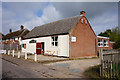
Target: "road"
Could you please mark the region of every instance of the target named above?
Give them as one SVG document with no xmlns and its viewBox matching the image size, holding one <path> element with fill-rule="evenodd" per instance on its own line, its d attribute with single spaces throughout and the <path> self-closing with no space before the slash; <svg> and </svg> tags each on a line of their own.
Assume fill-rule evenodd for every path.
<svg viewBox="0 0 120 80">
<path fill-rule="evenodd" d="M 36 62 L 36 63 L 33 61 L 26 60 L 22 59 L 19 59 L 15 57 L 14 58 L 11 56 L 6 55 L 2 55 L 2 65 L 3 63 L 2 68 L 2 74 L 3 78 L 82 78 L 82 75 L 76 75 L 68 72 L 63 69 L 58 69 L 54 67 L 48 66 L 46 66 L 42 64 Z"/>
<path fill-rule="evenodd" d="M 1 66 L 3 66 L 2 71 L 3 69 L 2 73 L 3 72 L 2 74 L 3 78 L 37 78 L 35 77 L 40 78 L 43 76 L 37 74 L 37 73 L 29 69 L 25 68 L 22 67 L 12 63 L 5 60 L 2 60 L 3 65 Z"/>
</svg>

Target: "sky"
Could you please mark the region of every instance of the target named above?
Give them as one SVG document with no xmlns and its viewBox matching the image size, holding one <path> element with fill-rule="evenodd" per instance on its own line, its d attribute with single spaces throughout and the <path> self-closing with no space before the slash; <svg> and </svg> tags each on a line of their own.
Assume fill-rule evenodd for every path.
<svg viewBox="0 0 120 80">
<path fill-rule="evenodd" d="M 1 4 L 0 7 L 2 7 L 2 11 L 0 8 L 0 12 L 2 12 L 2 29 L 2 33 L 5 34 L 9 33 L 9 29 L 11 28 L 13 32 L 20 29 L 20 25 L 24 25 L 24 27 L 30 30 L 31 30 L 36 26 L 42 25 L 48 23 L 59 20 L 66 18 L 71 17 L 78 15 L 80 15 L 80 11 L 84 10 L 86 12 L 86 16 L 90 23 L 92 27 L 96 34 L 100 34 L 98 33 L 103 32 L 107 29 L 111 29 L 116 27 L 117 25 L 118 27 L 118 3 L 116 2 L 2 2 L 2 6 Z"/>
</svg>

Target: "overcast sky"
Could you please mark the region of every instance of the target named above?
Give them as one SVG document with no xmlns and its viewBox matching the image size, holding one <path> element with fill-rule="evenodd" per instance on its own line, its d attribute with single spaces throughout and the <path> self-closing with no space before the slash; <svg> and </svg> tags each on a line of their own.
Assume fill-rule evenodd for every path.
<svg viewBox="0 0 120 80">
<path fill-rule="evenodd" d="M 36 26 L 45 24 L 51 22 L 63 19 L 69 17 L 75 16 L 80 14 L 80 11 L 84 10 L 86 12 L 86 16 L 95 32 L 97 34 L 106 30 L 107 29 L 111 29 L 117 26 L 118 26 L 118 3 L 116 2 L 2 2 L 2 10 L 2 33 L 6 34 L 8 33 L 10 28 L 13 30 L 11 31 L 15 31 L 19 29 L 21 24 L 25 26 L 25 28 L 29 29 L 30 30 L 34 28 Z"/>
</svg>

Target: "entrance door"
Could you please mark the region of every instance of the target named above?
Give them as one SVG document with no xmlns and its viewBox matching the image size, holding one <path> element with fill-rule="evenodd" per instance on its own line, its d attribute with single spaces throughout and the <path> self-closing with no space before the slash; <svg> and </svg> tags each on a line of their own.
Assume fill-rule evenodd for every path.
<svg viewBox="0 0 120 80">
<path fill-rule="evenodd" d="M 42 54 L 44 54 L 44 42 L 41 42 L 42 50 Z"/>
<path fill-rule="evenodd" d="M 41 54 L 41 43 L 36 43 L 36 54 Z"/>
</svg>

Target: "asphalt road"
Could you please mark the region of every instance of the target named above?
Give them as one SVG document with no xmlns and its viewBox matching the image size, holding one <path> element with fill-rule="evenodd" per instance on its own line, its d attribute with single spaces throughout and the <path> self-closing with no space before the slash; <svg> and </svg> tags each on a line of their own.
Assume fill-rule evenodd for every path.
<svg viewBox="0 0 120 80">
<path fill-rule="evenodd" d="M 2 60 L 3 65 L 1 66 L 3 66 L 2 71 L 2 77 L 5 78 L 40 78 L 42 77 L 35 72 L 29 69 L 25 68 L 24 68 L 13 63 L 9 62 L 5 60 Z"/>
<path fill-rule="evenodd" d="M 2 77 L 5 78 L 33 78 L 31 79 L 36 78 L 81 78 L 81 75 L 80 74 L 78 75 L 73 74 L 64 69 L 56 68 L 51 66 L 47 66 L 39 63 L 36 63 L 32 61 L 21 59 L 19 59 L 16 57 L 13 58 L 12 56 L 4 55 L 2 55 Z"/>
</svg>

